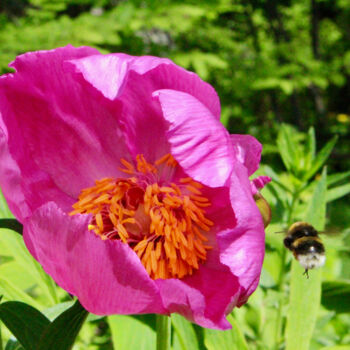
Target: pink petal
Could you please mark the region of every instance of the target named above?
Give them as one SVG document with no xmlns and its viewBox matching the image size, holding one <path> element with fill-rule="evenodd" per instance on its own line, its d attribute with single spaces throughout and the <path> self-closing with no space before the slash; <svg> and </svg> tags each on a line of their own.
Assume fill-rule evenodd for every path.
<svg viewBox="0 0 350 350">
<path fill-rule="evenodd" d="M 19 221 L 23 222 L 26 217 L 30 216 L 33 211 L 47 201 L 54 200 L 60 203 L 63 209 L 70 210 L 74 200 L 58 189 L 49 176 L 38 168 L 35 163 L 30 162 L 30 154 L 22 139 L 20 134 L 12 133 L 10 137 L 2 118 L 4 114 L 10 115 L 6 101 L 0 99 L 0 103 L 3 114 L 0 115 L 0 161 L 1 165 L 0 180 L 0 186 L 12 212 Z M 15 120 L 10 119 L 8 124 L 11 130 L 18 130 Z M 22 165 L 20 168 L 19 163 Z"/>
<path fill-rule="evenodd" d="M 169 122 L 167 135 L 171 148 L 171 153 L 180 164 L 186 173 L 196 180 L 210 187 L 219 187 L 224 185 L 230 175 L 234 158 L 229 134 L 223 126 L 199 100 L 189 94 L 172 90 L 159 90 L 154 93 L 155 98 L 159 100 L 165 120 Z"/>
<path fill-rule="evenodd" d="M 230 135 L 236 157 L 241 163 L 245 165 L 248 170 L 248 176 L 252 175 L 259 167 L 260 161 L 261 156 L 262 146 L 253 136 L 249 135 L 244 135 L 234 134 Z"/>
<path fill-rule="evenodd" d="M 7 140 L 7 136 L 4 132 L 0 127 L 0 162 L 1 166 L 0 179 L 0 187 L 2 192 L 7 200 L 8 205 L 12 213 L 21 221 L 30 214 L 30 210 L 26 202 L 22 191 L 21 190 L 21 176 L 20 171 L 16 163 L 9 154 Z M 1 124 L 1 117 L 0 119 L 0 126 Z"/>
<path fill-rule="evenodd" d="M 176 279 L 160 280 L 156 280 L 159 287 L 164 305 L 171 312 L 175 312 L 181 314 L 189 320 L 203 327 L 218 329 L 229 329 L 231 326 L 225 317 L 227 313 L 227 308 L 239 293 L 239 287 L 237 279 L 226 269 L 220 270 L 220 266 L 215 270 L 202 265 L 200 270 L 190 277 L 180 280 Z"/>
<path fill-rule="evenodd" d="M 267 176 L 258 176 L 258 177 L 252 180 L 251 182 L 251 186 L 253 195 L 255 194 L 261 189 L 268 183 L 271 181 L 271 178 Z"/>
<path fill-rule="evenodd" d="M 88 48 L 74 48 L 70 46 L 54 50 L 27 54 L 18 57 L 12 66 L 18 69 L 16 73 L 6 75 L 0 79 L 0 108 L 4 110 L 3 117 L 10 136 L 9 147 L 12 156 L 23 173 L 26 167 L 29 173 L 38 173 L 41 178 L 49 176 L 62 191 L 73 197 L 77 196 L 82 188 L 91 186 L 95 180 L 103 177 L 122 175 L 118 169 L 120 158 L 128 154 L 123 135 L 116 117 L 121 104 L 113 106 L 113 110 L 109 109 L 88 90 L 81 86 L 74 74 L 67 74 L 63 69 L 64 60 L 95 54 L 96 50 Z"/>
<path fill-rule="evenodd" d="M 239 305 L 245 302 L 248 297 L 256 288 L 259 281 L 264 255 L 265 243 L 264 227 L 261 215 L 254 201 L 251 191 L 250 183 L 247 174 L 247 169 L 237 162 L 234 166 L 235 171 L 232 173 L 230 181 L 231 182 L 230 189 L 231 204 L 237 221 L 236 228 L 225 230 L 219 233 L 217 237 L 219 247 L 221 254 L 220 261 L 224 264 L 228 266 L 233 274 L 238 277 L 240 286 L 242 287 L 242 293 L 238 302 Z"/>
<path fill-rule="evenodd" d="M 166 313 L 162 303 L 156 283 L 150 279 L 136 254 L 125 244 L 117 241 L 103 241 L 93 233 L 87 230 L 90 217 L 86 215 L 69 216 L 60 210 L 55 203 L 51 202 L 38 209 L 27 221 L 24 226 L 24 240 L 31 253 L 40 263 L 48 274 L 63 288 L 71 294 L 76 295 L 86 309 L 92 313 L 104 315 L 111 314 L 156 313 Z"/>
<path fill-rule="evenodd" d="M 139 89 L 149 90 L 148 95 L 150 98 L 152 91 L 169 88 L 189 93 L 199 99 L 213 114 L 216 118 L 220 119 L 220 101 L 214 89 L 207 83 L 200 79 L 197 75 L 182 68 L 176 65 L 169 59 L 150 56 L 144 56 L 140 57 L 123 54 L 110 54 L 106 55 L 97 55 L 75 60 L 71 60 L 70 63 L 75 66 L 74 70 L 81 73 L 86 81 L 99 91 L 106 97 L 112 100 L 120 97 L 121 93 L 126 94 L 123 90 L 126 78 L 132 80 L 136 75 L 127 77 L 129 73 L 137 73 L 137 75 L 144 75 L 143 80 L 150 86 L 138 86 Z M 127 82 L 132 84 L 132 81 Z"/>
<path fill-rule="evenodd" d="M 76 73 L 80 73 L 82 84 L 86 83 L 110 101 L 109 105 L 113 106 L 118 101 L 122 104 L 122 109 L 117 110 L 117 115 L 125 133 L 126 142 L 131 153 L 135 156 L 141 153 L 145 155 L 148 161 L 152 162 L 169 152 L 169 146 L 165 137 L 166 128 L 159 105 L 152 98 L 152 93 L 157 89 L 169 88 L 186 92 L 196 97 L 211 110 L 214 116 L 219 119 L 220 115 L 220 105 L 218 97 L 214 89 L 208 84 L 202 81 L 197 75 L 177 66 L 169 60 L 150 56 L 134 57 L 123 54 L 111 54 L 107 55 L 91 56 L 86 58 L 70 61 L 66 68 Z"/>
</svg>

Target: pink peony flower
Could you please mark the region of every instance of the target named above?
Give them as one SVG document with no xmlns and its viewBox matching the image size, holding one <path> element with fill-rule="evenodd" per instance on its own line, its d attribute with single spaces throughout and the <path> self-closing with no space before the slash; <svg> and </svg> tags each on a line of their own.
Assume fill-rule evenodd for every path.
<svg viewBox="0 0 350 350">
<path fill-rule="evenodd" d="M 241 306 L 258 285 L 264 253 L 264 230 L 262 218 L 253 198 L 252 186 L 248 178 L 259 167 L 261 146 L 252 136 L 230 135 L 220 123 L 220 104 L 215 90 L 196 75 L 177 66 L 169 60 L 153 57 L 134 57 L 123 54 L 102 55 L 93 48 L 68 46 L 50 51 L 31 52 L 20 56 L 10 65 L 17 71 L 0 77 L 0 185 L 11 210 L 24 227 L 24 240 L 31 254 L 63 289 L 76 296 L 88 311 L 97 314 L 179 313 L 201 326 L 222 329 L 231 328 L 225 317 L 235 306 Z"/>
</svg>

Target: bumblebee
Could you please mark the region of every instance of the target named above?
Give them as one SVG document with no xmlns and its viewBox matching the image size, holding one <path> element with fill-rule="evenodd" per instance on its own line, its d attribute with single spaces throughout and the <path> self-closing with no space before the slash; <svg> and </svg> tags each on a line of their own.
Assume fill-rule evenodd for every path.
<svg viewBox="0 0 350 350">
<path fill-rule="evenodd" d="M 325 261 L 325 249 L 321 239 L 320 239 L 318 231 L 311 225 L 305 222 L 296 222 L 290 226 L 284 239 L 284 244 L 286 248 L 290 250 L 301 265 L 305 270 L 304 275 L 305 273 L 308 279 L 308 270 L 320 267 L 324 265 Z"/>
</svg>

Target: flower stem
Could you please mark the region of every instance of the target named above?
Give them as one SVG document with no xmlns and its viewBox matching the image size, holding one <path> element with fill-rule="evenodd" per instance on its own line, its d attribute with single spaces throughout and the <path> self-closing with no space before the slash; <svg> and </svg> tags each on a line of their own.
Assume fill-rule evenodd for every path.
<svg viewBox="0 0 350 350">
<path fill-rule="evenodd" d="M 159 350 L 170 350 L 171 330 L 171 318 L 168 316 L 160 315 L 156 315 L 156 323 L 157 341 L 157 345 L 156 349 Z"/>
</svg>

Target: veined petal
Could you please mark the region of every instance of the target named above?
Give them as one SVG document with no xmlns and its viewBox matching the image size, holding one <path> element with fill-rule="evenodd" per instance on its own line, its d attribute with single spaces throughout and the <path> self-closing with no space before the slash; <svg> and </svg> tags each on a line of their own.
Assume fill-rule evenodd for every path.
<svg viewBox="0 0 350 350">
<path fill-rule="evenodd" d="M 120 158 L 128 153 L 125 143 L 125 139 L 116 118 L 120 105 L 113 106 L 113 111 L 107 108 L 77 81 L 75 75 L 66 73 L 63 68 L 64 61 L 89 55 L 96 54 L 96 50 L 89 48 L 74 48 L 69 46 L 49 51 L 30 53 L 20 56 L 12 65 L 18 72 L 0 77 L 0 106 L 4 122 L 11 136 L 8 141 L 11 154 L 21 170 L 27 169 L 38 177 L 49 176 L 60 190 L 73 197 L 78 195 L 82 187 L 86 187 L 92 184 L 96 178 L 120 175 L 118 168 Z"/>
<path fill-rule="evenodd" d="M 21 221 L 30 214 L 30 210 L 25 200 L 23 192 L 21 190 L 21 176 L 20 171 L 17 164 L 12 158 L 9 153 L 7 141 L 7 136 L 4 132 L 0 127 L 0 162 L 1 166 L 0 179 L 0 186 L 3 193 L 8 200 L 8 205 L 12 213 Z M 1 124 L 1 114 L 0 116 L 0 126 Z"/>
<path fill-rule="evenodd" d="M 108 105 L 110 109 L 115 109 L 115 105 L 119 102 L 122 107 L 115 112 L 124 131 L 126 142 L 130 151 L 134 156 L 140 153 L 145 154 L 150 161 L 154 161 L 169 151 L 169 146 L 165 137 L 165 125 L 159 105 L 152 98 L 152 93 L 157 89 L 169 88 L 186 92 L 194 96 L 204 104 L 216 118 L 220 119 L 220 105 L 218 97 L 214 89 L 208 84 L 203 81 L 195 74 L 175 65 L 171 60 L 149 56 L 134 57 L 123 54 L 111 54 L 107 55 L 97 55 L 70 61 L 66 63 L 67 69 L 81 75 L 81 85 L 87 84 L 102 95 L 107 100 L 102 103 Z M 153 127 L 150 133 L 150 126 Z"/>
<path fill-rule="evenodd" d="M 183 280 L 179 280 L 173 279 L 156 281 L 160 289 L 163 302 L 169 312 L 175 312 L 181 314 L 189 320 L 203 327 L 218 329 L 230 329 L 231 326 L 225 317 L 227 313 L 228 308 L 239 293 L 240 290 L 237 278 L 231 274 L 227 268 L 222 267 L 222 271 L 219 267 L 215 270 L 202 265 L 200 269 L 195 275 Z"/>
<path fill-rule="evenodd" d="M 222 263 L 228 266 L 233 274 L 238 277 L 240 286 L 242 287 L 242 293 L 238 301 L 238 305 L 243 304 L 251 293 L 256 289 L 259 281 L 264 255 L 264 242 L 265 238 L 263 221 L 252 195 L 250 183 L 247 174 L 247 169 L 241 164 L 237 162 L 233 165 L 235 170 L 231 175 L 230 182 L 230 192 L 231 204 L 237 221 L 236 226 L 232 229 L 224 230 L 217 235 L 217 239 L 220 252 L 220 259 Z"/>
<path fill-rule="evenodd" d="M 251 182 L 251 186 L 253 195 L 255 194 L 267 184 L 270 182 L 271 182 L 271 178 L 267 176 L 258 176 L 258 177 L 253 179 Z"/>
<path fill-rule="evenodd" d="M 148 82 L 150 86 L 138 86 L 139 89 L 144 90 L 149 89 L 148 93 L 150 98 L 153 90 L 171 88 L 177 90 L 186 92 L 198 98 L 212 113 L 216 118 L 220 119 L 220 102 L 216 92 L 209 84 L 200 79 L 197 75 L 182 68 L 176 65 L 169 59 L 150 56 L 135 57 L 124 54 L 113 54 L 104 55 L 97 55 L 69 61 L 71 62 L 76 72 L 80 72 L 86 81 L 99 91 L 106 97 L 112 100 L 121 97 L 126 80 L 131 79 L 128 83 L 132 83 L 133 76 L 128 78 L 128 73 L 132 72 L 138 75 L 143 75 L 143 80 Z"/>
<path fill-rule="evenodd" d="M 50 202 L 37 210 L 24 224 L 24 240 L 33 256 L 38 260 L 48 274 L 63 288 L 70 293 L 77 296 L 84 307 L 90 312 L 102 315 L 113 314 L 154 313 L 166 313 L 161 301 L 158 289 L 154 281 L 150 279 L 137 256 L 127 245 L 116 241 L 103 241 L 93 233 L 86 230 L 91 216 L 85 215 L 69 216 L 60 210 L 55 203 Z"/>
<path fill-rule="evenodd" d="M 234 157 L 230 137 L 228 133 L 224 127 L 198 99 L 186 93 L 172 90 L 158 90 L 152 95 L 158 99 L 162 109 L 164 118 L 169 124 L 167 133 L 167 137 L 171 147 L 171 153 L 189 175 L 196 180 L 210 187 L 219 187 L 224 185 L 229 177 L 232 171 Z"/>
<path fill-rule="evenodd" d="M 252 135 L 246 135 L 234 134 L 230 135 L 236 157 L 236 159 L 240 161 L 248 170 L 248 176 L 252 175 L 259 167 L 260 161 L 261 156 L 262 146 Z"/>
</svg>

